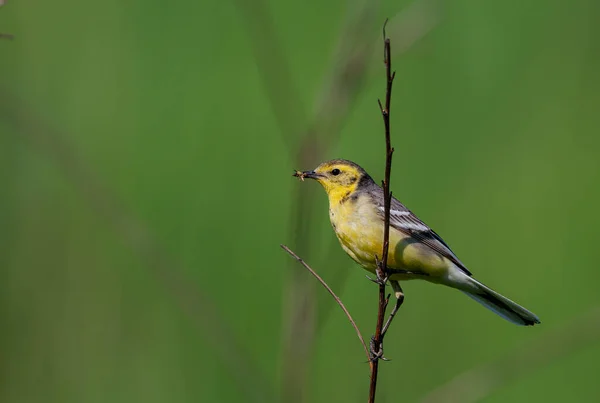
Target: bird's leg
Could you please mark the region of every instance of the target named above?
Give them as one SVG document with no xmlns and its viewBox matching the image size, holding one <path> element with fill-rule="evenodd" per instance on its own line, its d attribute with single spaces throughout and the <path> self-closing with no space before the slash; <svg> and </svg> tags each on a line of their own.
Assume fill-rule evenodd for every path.
<svg viewBox="0 0 600 403">
<path fill-rule="evenodd" d="M 394 294 L 396 298 L 396 302 L 382 330 L 382 338 L 386 333 L 395 315 L 402 304 L 404 300 L 404 294 L 399 282 L 394 280 L 390 280 L 390 283 L 394 291 Z"/>
</svg>

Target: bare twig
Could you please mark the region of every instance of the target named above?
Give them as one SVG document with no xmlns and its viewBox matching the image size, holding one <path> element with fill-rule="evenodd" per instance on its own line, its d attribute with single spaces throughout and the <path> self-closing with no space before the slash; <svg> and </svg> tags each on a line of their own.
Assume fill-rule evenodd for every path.
<svg viewBox="0 0 600 403">
<path fill-rule="evenodd" d="M 383 183 L 384 211 L 384 231 L 382 259 L 377 261 L 377 280 L 379 287 L 379 295 L 377 323 L 371 346 L 372 347 L 371 356 L 372 363 L 371 372 L 369 398 L 370 403 L 374 402 L 375 398 L 378 374 L 378 367 L 379 359 L 384 358 L 383 353 L 383 330 L 385 313 L 389 299 L 385 294 L 385 287 L 387 280 L 387 264 L 389 249 L 389 233 L 391 196 L 390 187 L 390 181 L 392 158 L 394 150 L 391 146 L 390 129 L 390 112 L 392 87 L 395 73 L 392 73 L 390 56 L 391 54 L 391 47 L 389 38 L 387 37 L 385 29 L 388 20 L 386 20 L 383 27 L 384 49 L 384 60 L 386 71 L 386 92 L 385 107 L 378 100 L 385 127 L 386 155 L 385 177 Z M 394 315 L 400 305 L 397 303 L 394 312 Z M 385 328 L 389 327 L 391 316 Z"/>
<path fill-rule="evenodd" d="M 383 182 L 384 204 L 384 239 L 382 257 L 380 264 L 377 268 L 381 271 L 377 274 L 380 278 L 384 278 L 387 270 L 387 260 L 389 249 L 389 234 L 391 193 L 390 188 L 390 180 L 393 149 L 391 145 L 390 130 L 390 117 L 391 95 L 393 81 L 395 77 L 395 72 L 391 73 L 390 46 L 390 39 L 386 37 L 385 26 L 387 19 L 383 29 L 384 45 L 384 61 L 386 69 L 386 94 L 385 107 L 383 107 L 380 100 L 378 100 L 384 123 L 385 129 L 386 153 L 385 178 Z"/>
<path fill-rule="evenodd" d="M 474 403 L 493 393 L 510 382 L 543 367 L 556 360 L 581 349 L 589 347 L 600 339 L 600 306 L 597 306 L 576 319 L 543 334 L 521 347 L 516 349 L 512 353 L 505 354 L 498 359 L 470 369 L 456 376 L 448 382 L 437 387 L 420 400 L 423 403 Z"/>
<path fill-rule="evenodd" d="M 284 250 L 304 266 L 326 289 L 333 297 L 344 312 L 354 328 L 360 341 L 363 346 L 368 361 L 370 361 L 370 354 L 363 337 L 356 323 L 347 309 L 341 300 L 321 277 L 301 258 L 298 256 L 285 245 L 280 245 Z"/>
</svg>

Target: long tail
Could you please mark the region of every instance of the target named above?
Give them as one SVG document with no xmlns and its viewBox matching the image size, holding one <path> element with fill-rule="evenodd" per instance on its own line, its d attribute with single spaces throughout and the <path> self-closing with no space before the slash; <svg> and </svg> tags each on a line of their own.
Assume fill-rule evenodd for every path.
<svg viewBox="0 0 600 403">
<path fill-rule="evenodd" d="M 539 319 L 535 314 L 493 290 L 471 277 L 466 275 L 463 279 L 468 278 L 469 290 L 461 289 L 465 294 L 493 312 L 510 322 L 517 325 L 530 326 L 541 323 Z"/>
</svg>

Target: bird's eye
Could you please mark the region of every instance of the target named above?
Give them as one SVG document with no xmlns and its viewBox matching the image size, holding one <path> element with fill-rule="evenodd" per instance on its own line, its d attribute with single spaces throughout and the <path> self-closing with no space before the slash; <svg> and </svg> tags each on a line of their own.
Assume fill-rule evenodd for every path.
<svg viewBox="0 0 600 403">
<path fill-rule="evenodd" d="M 336 168 L 337 169 L 333 169 L 331 172 L 331 174 L 335 176 L 339 175 L 341 171 L 340 170 Z"/>
</svg>

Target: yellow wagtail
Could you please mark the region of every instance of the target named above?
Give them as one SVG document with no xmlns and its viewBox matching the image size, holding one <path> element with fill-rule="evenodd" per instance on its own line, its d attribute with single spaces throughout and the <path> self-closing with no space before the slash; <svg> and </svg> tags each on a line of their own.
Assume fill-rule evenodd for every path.
<svg viewBox="0 0 600 403">
<path fill-rule="evenodd" d="M 451 287 L 459 290 L 503 318 L 517 325 L 533 325 L 540 322 L 537 316 L 528 310 L 489 288 L 473 278 L 471 273 L 451 250 L 441 237 L 396 199 L 392 197 L 390 212 L 389 254 L 387 264 L 389 279 L 397 297 L 402 292 L 398 281 L 421 279 Z M 342 247 L 350 257 L 370 272 L 375 272 L 377 257 L 381 257 L 383 244 L 384 222 L 384 202 L 383 191 L 360 166 L 348 160 L 336 159 L 321 164 L 313 171 L 296 172 L 295 177 L 316 179 L 324 188 L 328 195 L 330 221 Z"/>
</svg>

